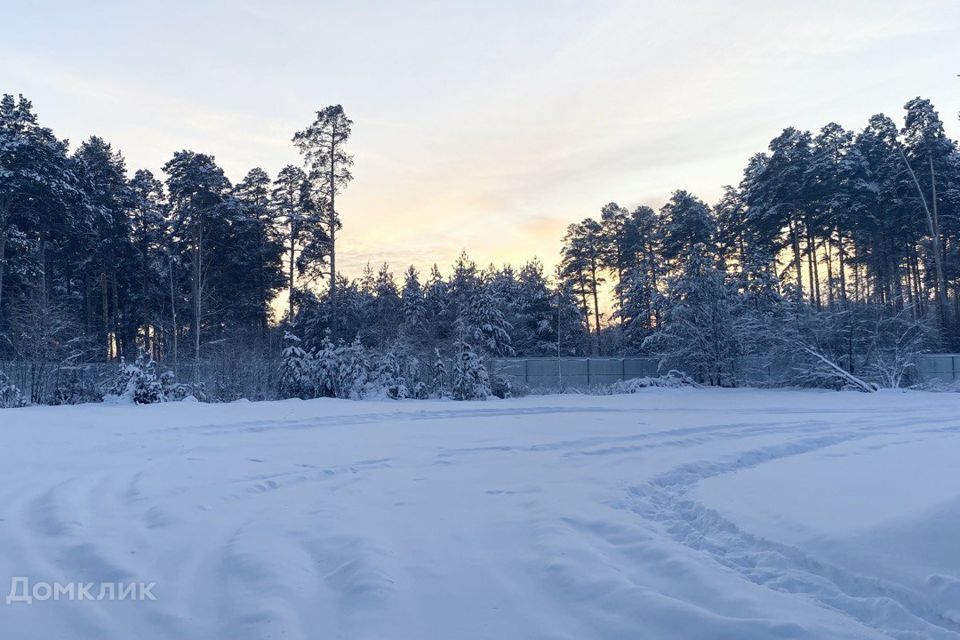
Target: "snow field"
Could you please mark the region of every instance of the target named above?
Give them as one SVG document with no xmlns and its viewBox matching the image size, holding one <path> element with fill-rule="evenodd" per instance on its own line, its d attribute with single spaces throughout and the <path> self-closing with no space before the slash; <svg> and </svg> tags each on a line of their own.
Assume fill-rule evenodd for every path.
<svg viewBox="0 0 960 640">
<path fill-rule="evenodd" d="M 960 408 L 960 398 L 950 394 L 651 389 L 627 396 L 548 396 L 476 403 L 308 401 L 199 405 L 40 407 L 0 411 L 0 580 L 22 575 L 36 582 L 156 582 L 156 601 L 0 603 L 0 637 L 61 638 L 723 638 L 960 638 Z"/>
</svg>

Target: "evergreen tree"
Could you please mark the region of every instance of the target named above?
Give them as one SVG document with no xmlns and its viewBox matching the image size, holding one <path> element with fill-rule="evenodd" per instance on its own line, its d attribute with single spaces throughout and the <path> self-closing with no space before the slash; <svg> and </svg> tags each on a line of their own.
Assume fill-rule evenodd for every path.
<svg viewBox="0 0 960 640">
<path fill-rule="evenodd" d="M 282 261 L 285 250 L 276 210 L 272 205 L 271 181 L 267 173 L 261 168 L 253 168 L 234 189 L 232 194 L 239 201 L 241 222 L 237 235 L 237 262 L 246 267 L 246 278 L 250 280 L 250 317 L 254 326 L 258 327 L 262 338 L 266 334 L 271 317 L 270 303 L 285 283 Z"/>
<path fill-rule="evenodd" d="M 173 220 L 179 230 L 176 240 L 186 246 L 190 271 L 190 281 L 192 316 L 192 329 L 195 360 L 200 361 L 201 329 L 204 316 L 203 304 L 206 293 L 204 289 L 206 274 L 205 260 L 206 238 L 213 225 L 222 222 L 218 219 L 225 194 L 230 185 L 221 168 L 215 164 L 214 157 L 189 151 L 179 151 L 162 167 L 167 176 L 167 189 Z"/>
<path fill-rule="evenodd" d="M 681 269 L 669 282 L 663 327 L 646 339 L 645 346 L 660 356 L 666 367 L 682 371 L 712 385 L 729 386 L 736 382 L 736 359 L 742 352 L 741 341 L 736 322 L 738 300 L 735 291 L 727 282 L 724 273 L 716 265 L 716 259 L 706 244 L 698 243 L 693 246 Z"/>
<path fill-rule="evenodd" d="M 515 355 L 509 332 L 510 326 L 499 307 L 498 302 L 490 288 L 485 286 L 477 288 L 472 297 L 462 321 L 469 337 L 487 353 L 499 357 Z"/>
<path fill-rule="evenodd" d="M 599 342 L 601 330 L 600 320 L 599 291 L 600 287 L 605 281 L 601 274 L 604 262 L 604 239 L 602 226 L 590 217 L 578 224 L 569 225 L 565 238 L 561 256 L 562 277 L 569 282 L 581 300 L 582 313 L 588 324 L 592 314 L 595 333 L 593 344 L 593 355 L 599 355 Z"/>
<path fill-rule="evenodd" d="M 165 213 L 163 184 L 148 170 L 137 170 L 130 182 L 132 205 L 129 211 L 130 236 L 136 255 L 136 276 L 131 298 L 131 305 L 135 318 L 135 324 L 142 329 L 144 351 L 159 359 L 165 346 L 159 327 L 165 326 L 166 316 L 164 312 L 169 303 L 167 284 L 168 261 L 166 240 L 169 232 Z"/>
<path fill-rule="evenodd" d="M 417 347 L 425 346 L 430 338 L 427 314 L 426 301 L 423 288 L 419 280 L 419 274 L 414 267 L 410 266 L 404 275 L 404 283 L 401 294 L 402 325 L 401 334 L 406 341 Z"/>
<path fill-rule="evenodd" d="M 88 326 L 94 325 L 94 318 L 98 317 L 99 342 L 108 359 L 136 352 L 135 343 L 137 324 L 128 317 L 133 315 L 130 303 L 131 277 L 136 272 L 134 251 L 128 227 L 129 214 L 134 205 L 134 195 L 127 181 L 124 159 L 101 138 L 93 137 L 81 144 L 70 160 L 83 200 L 85 243 L 90 249 L 82 263 L 85 274 L 84 296 Z"/>
<path fill-rule="evenodd" d="M 467 341 L 468 329 L 466 321 L 460 320 L 457 324 L 456 333 L 457 337 L 454 346 L 454 361 L 452 375 L 451 395 L 454 400 L 486 400 L 491 393 L 490 383 L 486 368 L 481 358 Z"/>
<path fill-rule="evenodd" d="M 338 312 L 335 232 L 342 226 L 336 207 L 336 198 L 353 178 L 350 169 L 353 163 L 353 157 L 345 152 L 344 147 L 351 135 L 353 122 L 347 117 L 341 105 L 333 105 L 318 111 L 312 124 L 294 135 L 293 141 L 304 157 L 308 179 L 312 187 L 311 200 L 321 213 L 326 225 L 327 246 L 330 264 L 329 298 L 332 309 L 331 317 L 336 331 Z"/>
<path fill-rule="evenodd" d="M 388 265 L 384 262 L 377 274 L 373 290 L 375 301 L 372 315 L 375 326 L 376 343 L 381 346 L 389 345 L 397 339 L 403 320 L 403 311 L 401 299 L 391 272 Z"/>
</svg>

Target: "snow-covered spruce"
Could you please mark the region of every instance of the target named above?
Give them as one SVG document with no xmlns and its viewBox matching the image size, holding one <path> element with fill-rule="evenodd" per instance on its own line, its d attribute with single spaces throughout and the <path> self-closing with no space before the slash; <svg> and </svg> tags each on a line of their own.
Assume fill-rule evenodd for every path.
<svg viewBox="0 0 960 640">
<path fill-rule="evenodd" d="M 25 401 L 20 390 L 9 378 L 3 371 L 0 371 L 0 408 L 13 408 L 23 406 Z"/>
<path fill-rule="evenodd" d="M 173 372 L 168 370 L 161 370 L 158 364 L 147 354 L 141 352 L 133 363 L 127 363 L 122 359 L 114 376 L 104 395 L 105 400 L 116 399 L 142 405 L 184 400 L 188 398 L 204 400 L 205 396 L 202 388 L 192 384 L 178 382 Z"/>
</svg>

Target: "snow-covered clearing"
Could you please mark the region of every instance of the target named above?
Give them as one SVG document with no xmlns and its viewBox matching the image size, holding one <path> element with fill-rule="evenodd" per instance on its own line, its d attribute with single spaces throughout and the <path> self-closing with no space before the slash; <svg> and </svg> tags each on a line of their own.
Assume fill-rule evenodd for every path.
<svg viewBox="0 0 960 640">
<path fill-rule="evenodd" d="M 5 593 L 11 576 L 50 583 L 156 581 L 156 601 L 88 601 L 0 602 L 0 638 L 313 638 L 571 638 L 715 639 L 784 638 L 960 638 L 960 396 L 953 394 L 650 389 L 632 396 L 528 398 L 484 403 L 303 401 L 198 405 L 43 407 L 0 411 L 0 575 Z"/>
</svg>

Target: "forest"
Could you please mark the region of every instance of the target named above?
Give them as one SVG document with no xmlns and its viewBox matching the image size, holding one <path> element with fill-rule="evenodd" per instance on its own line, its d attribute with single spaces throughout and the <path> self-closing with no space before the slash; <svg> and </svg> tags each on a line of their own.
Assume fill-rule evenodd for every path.
<svg viewBox="0 0 960 640">
<path fill-rule="evenodd" d="M 661 208 L 607 204 L 567 229 L 554 271 L 532 256 L 525 264 L 478 266 L 465 251 L 453 266 L 435 266 L 427 273 L 375 264 L 353 279 L 337 270 L 337 233 L 350 219 L 338 209 L 338 198 L 352 183 L 350 138 L 354 124 L 340 105 L 326 107 L 290 139 L 303 163 L 284 167 L 274 177 L 256 166 L 234 184 L 212 156 L 192 150 L 176 151 L 158 174 L 127 168 L 122 152 L 96 135 L 73 147 L 41 123 L 29 99 L 5 94 L 0 102 L 0 404 L 84 402 L 135 389 L 139 402 L 190 395 L 211 400 L 336 396 L 481 398 L 509 393 L 484 364 L 502 357 L 650 356 L 702 383 L 723 386 L 744 384 L 744 367 L 765 370 L 772 385 L 873 388 L 908 384 L 912 358 L 919 352 L 957 349 L 960 336 L 960 153 L 931 101 L 918 97 L 906 103 L 901 121 L 875 114 L 858 132 L 830 122 L 814 133 L 787 127 L 746 163 L 740 184 L 726 186 L 712 205 L 679 188 Z M 80 372 L 110 368 L 109 389 Z M 15 380 L 30 379 L 30 391 L 22 394 Z"/>
</svg>

